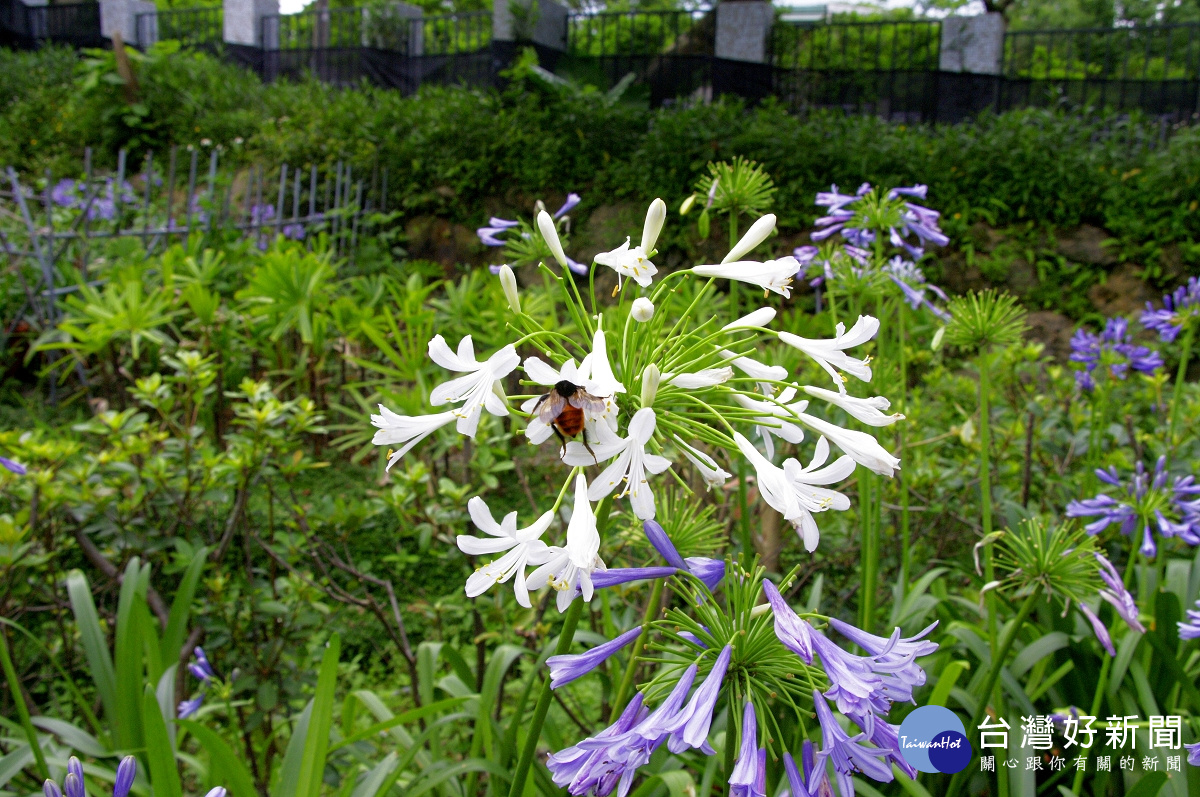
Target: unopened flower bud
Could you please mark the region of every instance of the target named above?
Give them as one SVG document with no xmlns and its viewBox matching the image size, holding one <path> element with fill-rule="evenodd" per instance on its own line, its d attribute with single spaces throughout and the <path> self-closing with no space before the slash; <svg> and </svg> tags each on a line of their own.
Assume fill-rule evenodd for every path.
<svg viewBox="0 0 1200 797">
<path fill-rule="evenodd" d="M 640 297 L 635 299 L 632 305 L 631 314 L 634 320 L 638 322 L 645 322 L 650 320 L 654 316 L 655 308 L 651 300 L 645 297 Z"/>
<path fill-rule="evenodd" d="M 514 273 L 508 264 L 500 265 L 499 273 L 499 277 L 502 289 L 512 311 L 517 314 L 521 314 L 521 307 L 517 284 Z"/>
<path fill-rule="evenodd" d="M 661 372 L 656 364 L 651 363 L 644 369 L 642 377 L 641 400 L 641 407 L 651 407 L 655 399 L 661 376 Z"/>
<path fill-rule="evenodd" d="M 680 215 L 687 215 L 693 206 L 696 200 L 696 194 L 691 194 L 681 204 L 679 211 Z"/>
<path fill-rule="evenodd" d="M 554 221 L 546 211 L 542 210 L 537 216 L 537 226 L 554 257 L 562 267 L 567 267 L 568 262 L 560 241 Z"/>
<path fill-rule="evenodd" d="M 722 260 L 722 264 L 739 261 L 745 255 L 765 240 L 776 227 L 776 216 L 772 214 L 766 214 L 755 222 L 745 234 L 730 251 L 726 257 Z"/>
<path fill-rule="evenodd" d="M 645 220 L 641 245 L 648 258 L 652 253 L 666 218 L 667 210 L 665 203 L 661 198 L 656 198 L 649 206 Z"/>
</svg>

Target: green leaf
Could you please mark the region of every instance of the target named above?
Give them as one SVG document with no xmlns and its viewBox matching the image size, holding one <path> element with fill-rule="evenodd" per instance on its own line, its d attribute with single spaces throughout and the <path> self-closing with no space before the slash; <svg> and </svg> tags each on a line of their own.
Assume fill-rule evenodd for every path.
<svg viewBox="0 0 1200 797">
<path fill-rule="evenodd" d="M 105 634 L 100 624 L 88 581 L 82 572 L 73 569 L 67 578 L 68 595 L 92 677 L 106 715 L 113 721 L 118 717 L 116 693 L 116 682 L 113 663 Z"/>
<path fill-rule="evenodd" d="M 679 769 L 658 773 L 646 779 L 637 789 L 632 792 L 631 797 L 650 797 L 659 786 L 665 786 L 670 797 L 693 797 L 696 793 L 696 788 L 693 778 L 686 770 Z"/>
<path fill-rule="evenodd" d="M 331 745 L 328 752 L 332 752 L 343 747 L 371 738 L 384 731 L 389 730 L 397 726 L 418 720 L 458 706 L 470 699 L 469 696 L 451 698 L 404 712 L 385 721 L 377 723 L 363 730 L 350 735 Z"/>
<path fill-rule="evenodd" d="M 201 547 L 194 552 L 192 559 L 187 568 L 171 606 L 167 626 L 164 632 L 160 652 L 163 669 L 178 662 L 186 635 L 191 606 L 197 586 L 207 560 L 208 547 Z"/>
<path fill-rule="evenodd" d="M 354 790 L 351 797 L 375 797 L 389 783 L 390 777 L 398 762 L 398 757 L 395 752 L 391 752 L 364 777 Z"/>
<path fill-rule="evenodd" d="M 893 763 L 892 770 L 896 781 L 905 792 L 912 797 L 931 797 L 930 792 L 917 781 L 911 779 Z"/>
<path fill-rule="evenodd" d="M 182 788 L 167 730 L 154 689 L 147 684 L 144 691 L 142 703 L 142 718 L 146 741 L 146 755 L 149 767 L 150 781 L 153 785 L 154 797 L 182 797 Z"/>
<path fill-rule="evenodd" d="M 470 772 L 486 772 L 507 782 L 511 777 L 509 771 L 493 762 L 477 758 L 464 760 L 440 770 L 431 771 L 429 775 L 423 777 L 415 784 L 404 790 L 404 797 L 418 797 L 436 788 L 443 783 Z"/>
<path fill-rule="evenodd" d="M 1015 677 L 1020 678 L 1039 661 L 1069 644 L 1069 637 L 1063 632 L 1053 632 L 1043 636 L 1023 648 L 1014 658 L 1008 669 Z"/>
<path fill-rule="evenodd" d="M 118 599 L 114 653 L 116 684 L 116 714 L 108 717 L 109 724 L 113 724 L 116 747 L 135 750 L 144 746 L 142 695 L 146 684 L 143 665 L 143 643 L 140 616 L 135 609 L 137 601 L 144 600 L 145 591 L 142 587 L 142 571 L 138 557 L 133 557 L 124 572 Z"/>
<path fill-rule="evenodd" d="M 955 660 L 945 666 L 931 695 L 925 704 L 945 707 L 951 692 L 961 674 L 965 671 L 970 669 L 969 663 L 963 661 Z"/>
<path fill-rule="evenodd" d="M 257 797 L 257 790 L 250 772 L 241 759 L 217 733 L 207 726 L 192 720 L 177 720 L 176 724 L 191 734 L 208 753 L 210 762 L 209 773 L 209 786 L 225 786 L 232 797 Z"/>
<path fill-rule="evenodd" d="M 0 789 L 4 788 L 14 776 L 21 772 L 25 767 L 34 762 L 34 755 L 32 749 L 29 745 L 21 745 L 0 759 Z"/>
<path fill-rule="evenodd" d="M 282 765 L 279 772 L 279 778 L 272 793 L 273 797 L 294 797 L 298 794 L 297 787 L 304 762 L 303 756 L 309 723 L 313 708 L 311 699 L 296 721 L 287 747 Z"/>
<path fill-rule="evenodd" d="M 66 721 L 47 717 L 38 716 L 31 719 L 33 725 L 56 736 L 66 745 L 75 751 L 91 757 L 100 758 L 111 756 L 113 752 L 90 734 Z"/>
<path fill-rule="evenodd" d="M 1167 781 L 1167 773 L 1156 771 L 1142 776 L 1134 786 L 1126 793 L 1126 797 L 1156 797 L 1159 793 Z"/>
<path fill-rule="evenodd" d="M 335 633 L 331 638 L 322 660 L 304 745 L 303 762 L 294 795 L 298 797 L 319 797 L 333 718 L 334 696 L 340 648 L 340 636 Z"/>
</svg>

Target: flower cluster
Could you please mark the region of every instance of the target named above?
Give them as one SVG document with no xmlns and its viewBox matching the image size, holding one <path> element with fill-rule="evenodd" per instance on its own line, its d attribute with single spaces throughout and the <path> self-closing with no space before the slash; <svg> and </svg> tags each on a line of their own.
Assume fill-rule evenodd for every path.
<svg viewBox="0 0 1200 797">
<path fill-rule="evenodd" d="M 1180 621 L 1177 623 L 1179 632 L 1179 638 L 1185 640 L 1196 639 L 1200 639 L 1200 601 L 1197 601 L 1197 608 L 1188 610 L 1187 615 L 1188 619 L 1187 622 Z"/>
<path fill-rule="evenodd" d="M 893 764 L 912 779 L 917 773 L 900 753 L 896 727 L 885 718 L 894 701 L 912 701 L 913 689 L 925 682 L 925 672 L 914 660 L 933 653 L 938 645 L 924 640 L 932 625 L 914 637 L 902 639 L 898 627 L 889 638 L 875 636 L 834 618 L 809 615 L 813 622 L 796 614 L 759 568 L 753 575 L 739 570 L 733 589 L 726 592 L 730 615 L 723 615 L 708 591 L 676 580 L 686 604 L 705 607 L 702 623 L 677 612 L 655 626 L 684 646 L 671 646 L 670 673 L 636 694 L 617 721 L 599 733 L 551 756 L 548 765 L 555 783 L 573 795 L 627 795 L 637 770 L 663 745 L 676 754 L 693 748 L 712 756 L 708 735 L 719 700 L 741 714 L 739 753 L 729 776 L 729 795 L 765 796 L 768 754 L 781 759 L 793 795 L 828 795 L 834 781 L 843 795 L 854 794 L 852 776 L 858 772 L 879 782 L 891 782 Z M 810 704 L 819 721 L 820 747 L 806 740 L 801 751 L 802 768 L 768 731 L 772 697 L 785 693 L 782 703 L 799 712 L 799 704 Z M 550 661 L 556 687 L 596 667 L 644 630 L 636 627 L 611 642 L 575 656 L 558 656 Z M 823 624 L 863 650 L 866 655 L 848 654 L 820 629 Z M 835 716 L 835 710 L 852 721 L 859 731 L 849 735 Z M 649 706 L 651 690 L 666 695 L 652 711 Z M 753 607 L 765 593 L 770 612 L 759 612 Z M 730 673 L 751 671 L 754 676 L 727 677 Z M 667 630 L 684 625 L 690 630 Z"/>
<path fill-rule="evenodd" d="M 822 242 L 839 232 L 845 242 L 840 248 L 796 247 L 794 254 L 815 289 L 835 279 L 840 273 L 860 280 L 876 273 L 890 281 L 914 310 L 925 307 L 942 321 L 949 321 L 949 315 L 930 300 L 928 293 L 944 302 L 949 299 L 940 288 L 928 282 L 917 262 L 923 257 L 926 245 L 944 246 L 949 240 L 938 226 L 939 212 L 911 202 L 910 198 L 925 199 L 928 186 L 899 187 L 881 193 L 865 182 L 854 195 L 840 193 L 836 185 L 830 191 L 817 193 L 816 204 L 826 208 L 827 215 L 817 220 L 818 230 L 811 235 L 813 241 Z M 899 252 L 887 259 L 886 251 Z"/>
<path fill-rule="evenodd" d="M 438 334 L 427 348 L 432 361 L 457 375 L 432 389 L 430 405 L 449 408 L 426 416 L 402 416 L 380 405 L 374 444 L 399 447 L 389 453 L 389 468 L 427 436 L 453 423 L 460 434 L 474 438 L 484 414 L 509 418 L 516 403 L 530 444 L 543 446 L 553 435 L 559 461 L 569 468 L 554 506 L 531 525 L 519 529 L 515 513 L 497 522 L 480 497 L 469 504 L 473 522 L 488 538 L 459 537 L 459 548 L 471 555 L 504 554 L 481 567 L 467 582 L 468 595 L 478 595 L 493 584 L 512 580 L 518 601 L 528 606 L 528 592 L 548 585 L 558 591 L 560 611 L 578 594 L 589 600 L 604 569 L 593 503 L 624 497 L 639 520 L 654 519 L 657 510 L 652 480 L 686 459 L 710 486 L 723 484 L 732 470 L 718 465 L 717 455 L 733 463 L 740 457 L 753 467 L 762 499 L 794 525 L 810 552 L 819 542 L 815 514 L 849 508 L 849 499 L 830 487 L 861 467 L 891 477 L 900 463 L 868 432 L 843 427 L 809 412 L 809 400 L 794 400 L 802 394 L 839 409 L 872 428 L 894 423 L 904 416 L 884 413 L 890 404 L 884 396 L 858 398 L 848 393 L 846 374 L 864 382 L 872 380 L 870 361 L 847 352 L 870 342 L 880 329 L 877 319 L 861 315 L 849 330 L 839 323 L 833 339 L 811 339 L 769 329 L 776 311 L 766 306 L 723 326 L 698 310 L 692 298 L 678 315 L 672 305 L 680 280 L 707 278 L 700 291 L 711 291 L 714 278 L 737 280 L 786 296 L 798 264 L 792 257 L 758 263 L 744 258 L 774 231 L 775 216 L 758 219 L 721 262 L 669 273 L 655 284 L 654 248 L 666 216 L 665 204 L 657 199 L 650 205 L 640 241 L 597 256 L 594 264 L 615 270 L 619 279 L 617 305 L 598 314 L 596 296 L 585 306 L 574 281 L 551 214 L 541 210 L 535 225 L 563 273 L 556 274 L 542 264 L 558 284 L 575 328 L 551 331 L 523 310 L 511 268 L 502 265 L 498 274 L 521 338 L 480 360 L 468 335 L 454 349 Z M 762 341 L 774 341 L 800 351 L 830 375 L 834 389 L 792 383 L 785 368 L 756 360 Z M 814 454 L 807 466 L 792 456 L 774 464 L 775 439 L 799 445 L 807 430 L 816 434 Z M 548 545 L 541 540 L 572 487 L 575 499 L 563 546 Z M 509 397 L 505 388 L 518 368 L 536 392 Z M 516 345 L 535 347 L 538 354 L 522 357 Z M 755 434 L 768 452 L 764 455 L 749 438 Z M 831 444 L 843 452 L 830 463 Z M 578 424 L 564 425 L 563 418 L 578 418 Z"/>
<path fill-rule="evenodd" d="M 43 786 L 43 797 L 86 797 L 87 793 L 84 778 L 83 766 L 77 757 L 71 755 L 67 762 L 67 773 L 61 787 L 54 781 L 49 779 L 45 780 Z M 128 754 L 120 762 L 116 771 L 112 789 L 112 797 L 128 797 L 134 783 L 137 772 L 137 763 L 134 756 Z M 215 787 L 208 792 L 206 797 L 226 797 L 227 791 L 224 787 Z"/>
<path fill-rule="evenodd" d="M 1095 470 L 1097 477 L 1104 483 L 1125 493 L 1117 498 L 1102 492 L 1093 498 L 1073 501 L 1067 506 L 1067 517 L 1096 517 L 1084 527 L 1088 533 L 1094 535 L 1115 524 L 1121 533 L 1128 536 L 1142 529 L 1141 553 L 1147 557 L 1154 557 L 1158 551 L 1153 530 L 1162 538 L 1179 538 L 1189 545 L 1200 545 L 1200 497 L 1200 486 L 1191 475 L 1174 477 L 1168 486 L 1169 475 L 1164 456 L 1158 459 L 1152 475 L 1141 462 L 1137 463 L 1135 471 L 1127 481 L 1122 481 L 1115 467 Z"/>
<path fill-rule="evenodd" d="M 189 662 L 187 669 L 201 684 L 201 692 L 196 697 L 181 702 L 178 708 L 177 716 L 182 720 L 196 713 L 203 704 L 207 689 L 216 682 L 217 677 L 202 648 L 198 646 L 194 650 L 193 661 Z"/>
<path fill-rule="evenodd" d="M 55 184 L 50 193 L 51 202 L 58 207 L 86 211 L 87 220 L 112 220 L 115 216 L 119 190 L 120 194 L 119 198 L 122 203 L 130 203 L 136 199 L 132 186 L 127 182 L 122 182 L 119 187 L 114 179 L 106 177 L 103 191 L 89 191 L 86 182 L 65 178 Z"/>
<path fill-rule="evenodd" d="M 1102 588 L 1098 592 L 1098 597 L 1112 605 L 1117 613 L 1131 629 L 1144 634 L 1146 630 L 1139 618 L 1139 609 L 1135 599 L 1125 586 L 1121 575 L 1112 563 L 1103 554 L 1096 552 L 1094 556 L 1099 566 L 1099 574 L 1107 589 Z M 1102 623 L 1096 613 L 1085 603 L 1080 602 L 1079 609 L 1091 625 L 1096 636 L 1110 656 L 1115 656 L 1115 649 L 1107 627 Z"/>
<path fill-rule="evenodd" d="M 547 213 L 554 236 L 545 236 L 522 220 L 514 220 L 492 217 L 488 220 L 487 225 L 476 230 L 476 234 L 485 246 L 503 248 L 507 263 L 515 266 L 535 263 L 549 254 L 559 254 L 545 251 L 546 246 L 553 246 L 558 242 L 559 232 L 569 232 L 569 214 L 581 201 L 580 195 L 572 192 L 568 194 L 565 201 L 551 217 Z M 566 266 L 576 274 L 588 274 L 589 267 L 562 255 Z M 535 216 L 539 218 L 545 213 L 545 207 L 539 199 L 535 206 Z M 500 266 L 494 265 L 489 267 L 493 273 L 499 273 Z"/>
<path fill-rule="evenodd" d="M 1106 323 L 1104 331 L 1099 335 L 1082 328 L 1076 331 L 1070 342 L 1072 352 L 1069 360 L 1083 365 L 1083 370 L 1074 372 L 1077 384 L 1082 390 L 1090 392 L 1096 388 L 1094 373 L 1099 366 L 1105 366 L 1112 377 L 1124 380 L 1131 369 L 1142 373 L 1151 374 L 1165 366 L 1161 355 L 1145 346 L 1133 344 L 1127 320 L 1123 318 L 1109 318 Z"/>
<path fill-rule="evenodd" d="M 1155 309 L 1151 303 L 1147 302 L 1147 306 L 1140 319 L 1143 326 L 1157 332 L 1163 342 L 1173 342 L 1185 326 L 1200 314 L 1200 279 L 1191 276 L 1187 283 L 1163 297 L 1163 308 Z"/>
</svg>

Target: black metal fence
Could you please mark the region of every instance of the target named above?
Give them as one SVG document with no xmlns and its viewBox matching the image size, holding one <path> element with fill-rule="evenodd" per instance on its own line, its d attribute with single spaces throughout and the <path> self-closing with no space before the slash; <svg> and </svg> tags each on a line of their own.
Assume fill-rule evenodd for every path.
<svg viewBox="0 0 1200 797">
<path fill-rule="evenodd" d="M 1200 23 L 1083 30 L 1015 31 L 1006 34 L 1001 108 L 1033 106 L 1106 107 L 1121 110 L 1139 109 L 1152 114 L 1186 116 L 1197 113 L 1197 96 L 1200 91 Z"/>
<path fill-rule="evenodd" d="M 182 9 L 166 9 L 155 12 L 138 14 L 135 18 L 138 45 L 163 40 L 177 40 L 185 47 L 211 49 L 219 47 L 223 40 L 223 10 L 221 6 L 212 6 Z"/>
<path fill-rule="evenodd" d="M 35 48 L 47 42 L 55 42 L 80 47 L 94 47 L 103 45 L 104 40 L 100 32 L 100 8 L 98 2 L 85 2 L 53 5 L 29 6 L 19 0 L 0 0 L 0 44 L 22 48 Z"/>
<path fill-rule="evenodd" d="M 936 20 L 847 23 L 814 26 L 783 23 L 774 25 L 770 45 L 770 61 L 774 69 L 774 93 L 794 109 L 837 108 L 848 112 L 871 113 L 902 121 L 915 121 L 937 117 L 937 111 L 941 24 Z"/>
</svg>

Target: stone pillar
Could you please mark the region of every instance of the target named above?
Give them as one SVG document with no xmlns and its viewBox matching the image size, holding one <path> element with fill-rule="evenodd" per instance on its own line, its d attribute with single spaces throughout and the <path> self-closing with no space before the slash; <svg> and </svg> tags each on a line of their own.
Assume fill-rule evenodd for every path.
<svg viewBox="0 0 1200 797">
<path fill-rule="evenodd" d="M 279 0 L 223 0 L 223 41 L 229 44 L 274 49 L 278 49 L 278 28 L 266 31 L 264 41 L 263 18 L 272 15 L 279 15 Z"/>
<path fill-rule="evenodd" d="M 939 71 L 990 75 L 997 75 L 1001 73 L 1004 49 L 1005 23 L 1002 15 L 998 13 L 987 13 L 981 15 L 966 17 L 948 17 L 942 21 L 939 66 Z"/>
<path fill-rule="evenodd" d="M 402 2 L 395 2 L 389 7 L 397 17 L 409 20 L 408 35 L 408 56 L 423 56 L 423 11 L 421 7 Z"/>
<path fill-rule="evenodd" d="M 754 63 L 763 63 L 767 62 L 769 37 L 774 18 L 774 11 L 771 3 L 757 0 L 734 2 L 719 2 L 716 8 L 715 56 L 721 59 Z"/>
<path fill-rule="evenodd" d="M 528 42 L 560 52 L 565 52 L 567 47 L 567 24 L 568 8 L 552 0 L 493 0 L 493 40 L 499 42 Z"/>
<path fill-rule="evenodd" d="M 141 0 L 100 0 L 101 34 L 106 38 L 110 38 L 114 32 L 119 32 L 124 43 L 142 46 L 139 38 L 136 18 L 138 14 L 155 12 L 155 7 L 154 3 Z"/>
</svg>

